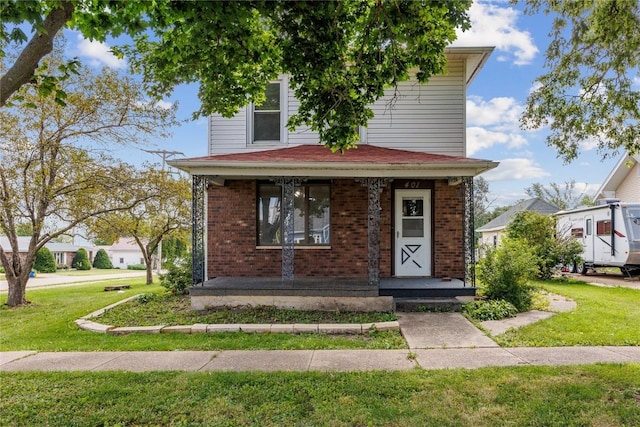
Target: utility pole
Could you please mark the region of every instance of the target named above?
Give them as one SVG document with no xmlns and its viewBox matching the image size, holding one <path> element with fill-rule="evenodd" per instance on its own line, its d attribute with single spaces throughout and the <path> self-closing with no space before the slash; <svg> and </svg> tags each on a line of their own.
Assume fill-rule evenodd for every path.
<svg viewBox="0 0 640 427">
<path fill-rule="evenodd" d="M 142 150 L 148 153 L 158 155 L 162 158 L 162 169 L 163 173 L 165 172 L 166 160 L 173 156 L 180 155 L 185 156 L 185 154 L 181 152 L 177 151 L 161 150 Z M 160 239 L 157 249 L 158 254 L 157 258 L 158 262 L 157 267 L 157 273 L 160 274 L 162 267 L 162 239 Z"/>
</svg>

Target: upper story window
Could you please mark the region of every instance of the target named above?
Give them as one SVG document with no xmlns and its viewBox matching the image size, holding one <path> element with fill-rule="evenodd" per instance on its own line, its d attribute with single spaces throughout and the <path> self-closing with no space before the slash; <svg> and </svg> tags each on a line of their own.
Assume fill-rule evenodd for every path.
<svg viewBox="0 0 640 427">
<path fill-rule="evenodd" d="M 282 98 L 282 91 L 283 81 L 268 83 L 265 91 L 266 99 L 262 104 L 253 106 L 251 142 L 278 142 L 282 141 L 282 125 L 283 121 Z"/>
</svg>

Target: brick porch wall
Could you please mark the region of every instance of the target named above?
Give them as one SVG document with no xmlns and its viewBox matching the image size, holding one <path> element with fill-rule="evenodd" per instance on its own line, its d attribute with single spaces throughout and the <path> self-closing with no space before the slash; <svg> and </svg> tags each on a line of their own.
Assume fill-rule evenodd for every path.
<svg viewBox="0 0 640 427">
<path fill-rule="evenodd" d="M 277 277 L 281 275 L 281 249 L 256 249 L 256 182 L 248 180 L 226 181 L 225 187 L 211 187 L 208 192 L 208 274 L 209 278 L 232 276 L 252 276 Z M 330 276 L 347 277 L 367 277 L 367 189 L 352 180 L 334 180 L 331 189 L 331 249 L 309 248 L 295 248 L 295 269 L 294 273 L 296 277 Z"/>
<path fill-rule="evenodd" d="M 463 228 L 464 206 L 463 186 L 450 186 L 446 180 L 436 180 L 434 192 L 434 233 L 433 237 L 434 245 L 434 277 L 447 277 L 464 278 L 464 232 Z"/>
<path fill-rule="evenodd" d="M 252 180 L 228 180 L 223 187 L 213 186 L 208 190 L 208 277 L 248 277 L 252 276 L 277 277 L 281 275 L 281 249 L 256 249 L 256 182 Z M 351 179 L 332 180 L 331 195 L 331 249 L 295 248 L 295 277 L 333 276 L 340 277 L 367 277 L 367 219 L 368 207 L 367 188 Z M 435 181 L 434 200 L 434 276 L 463 277 L 463 246 L 462 219 L 463 199 L 459 187 L 448 186 L 446 181 Z M 381 222 L 380 263 L 381 277 L 392 277 L 392 192 L 390 183 L 383 191 L 381 197 Z"/>
</svg>

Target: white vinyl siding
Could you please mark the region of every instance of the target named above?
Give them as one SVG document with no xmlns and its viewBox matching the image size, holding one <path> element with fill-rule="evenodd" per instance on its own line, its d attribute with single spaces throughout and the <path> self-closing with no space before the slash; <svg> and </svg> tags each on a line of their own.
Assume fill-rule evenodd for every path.
<svg viewBox="0 0 640 427">
<path fill-rule="evenodd" d="M 295 129 L 293 132 L 289 132 L 289 139 L 288 141 L 290 145 L 319 144 L 319 136 L 317 132 L 311 130 L 306 126 L 302 126 Z M 293 90 L 288 91 L 288 117 L 296 113 L 300 104 L 299 100 L 295 98 Z"/>
<path fill-rule="evenodd" d="M 615 197 L 624 202 L 640 202 L 640 163 L 636 163 L 631 169 L 615 191 Z"/>
<path fill-rule="evenodd" d="M 448 74 L 432 77 L 427 85 L 420 85 L 414 80 L 400 83 L 391 109 L 389 104 L 396 92 L 393 87 L 385 91 L 385 96 L 373 105 L 374 117 L 370 121 L 368 127 L 361 132 L 364 143 L 385 147 L 457 156 L 465 156 L 465 101 L 466 80 L 464 60 L 450 60 Z M 209 154 L 221 154 L 252 151 L 307 144 L 317 144 L 319 140 L 317 132 L 310 131 L 307 127 L 299 127 L 292 132 L 284 130 L 280 143 L 266 144 L 262 143 L 250 144 L 247 111 L 251 112 L 251 107 L 241 109 L 239 114 L 229 119 L 224 118 L 217 114 L 212 115 L 209 120 Z M 284 121 L 298 110 L 299 102 L 294 96 L 292 90 L 288 89 L 282 107 L 286 114 Z"/>
<path fill-rule="evenodd" d="M 375 117 L 369 121 L 367 132 L 367 142 L 372 145 L 440 154 L 459 156 L 465 155 L 465 68 L 464 61 L 449 61 L 448 75 L 432 77 L 427 85 L 420 85 L 414 80 L 400 83 L 397 91 L 392 88 L 386 90 L 383 98 L 373 105 Z"/>
<path fill-rule="evenodd" d="M 247 145 L 247 112 L 248 108 L 240 108 L 240 112 L 235 116 L 231 118 L 225 118 L 218 114 L 212 114 L 209 118 L 209 154 L 220 154 L 233 153 L 245 150 Z"/>
</svg>

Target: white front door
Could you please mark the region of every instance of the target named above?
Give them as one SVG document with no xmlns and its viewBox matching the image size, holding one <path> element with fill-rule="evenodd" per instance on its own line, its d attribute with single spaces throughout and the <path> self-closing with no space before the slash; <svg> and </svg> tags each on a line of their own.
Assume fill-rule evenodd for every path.
<svg viewBox="0 0 640 427">
<path fill-rule="evenodd" d="M 431 190 L 417 189 L 415 190 L 396 190 L 395 195 L 395 276 L 400 277 L 431 276 L 431 223 L 430 212 Z"/>
</svg>

